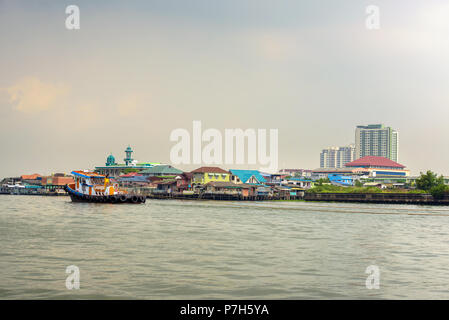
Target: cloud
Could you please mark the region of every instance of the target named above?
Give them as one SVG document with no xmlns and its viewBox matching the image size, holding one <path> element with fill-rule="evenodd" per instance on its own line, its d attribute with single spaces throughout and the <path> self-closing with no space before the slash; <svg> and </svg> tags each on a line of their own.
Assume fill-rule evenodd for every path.
<svg viewBox="0 0 449 320">
<path fill-rule="evenodd" d="M 299 39 L 297 35 L 286 32 L 265 32 L 255 37 L 256 42 L 263 57 L 267 59 L 272 60 L 278 61 L 287 60 L 297 57 L 300 52 L 300 48 L 298 44 Z"/>
<path fill-rule="evenodd" d="M 140 107 L 142 103 L 142 99 L 140 98 L 136 95 L 129 95 L 119 100 L 119 101 L 117 105 L 117 110 L 120 116 L 128 116 L 136 113 Z"/>
<path fill-rule="evenodd" d="M 4 89 L 9 96 L 8 103 L 13 106 L 17 110 L 26 113 L 34 113 L 44 111 L 58 106 L 62 102 L 62 98 L 66 97 L 69 91 L 70 91 L 67 85 L 61 84 L 57 84 L 45 83 L 35 77 L 24 77 L 15 84 Z"/>
</svg>

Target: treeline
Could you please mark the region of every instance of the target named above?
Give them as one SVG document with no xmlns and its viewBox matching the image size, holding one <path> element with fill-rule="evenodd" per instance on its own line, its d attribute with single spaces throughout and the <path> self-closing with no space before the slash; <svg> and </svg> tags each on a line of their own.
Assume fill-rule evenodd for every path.
<svg viewBox="0 0 449 320">
<path fill-rule="evenodd" d="M 444 183 L 444 177 L 441 175 L 439 176 L 435 173 L 429 170 L 425 173 L 421 173 L 419 178 L 416 181 L 416 185 L 417 189 L 425 191 L 431 194 L 436 199 L 440 199 L 446 195 L 449 195 L 449 186 Z"/>
</svg>

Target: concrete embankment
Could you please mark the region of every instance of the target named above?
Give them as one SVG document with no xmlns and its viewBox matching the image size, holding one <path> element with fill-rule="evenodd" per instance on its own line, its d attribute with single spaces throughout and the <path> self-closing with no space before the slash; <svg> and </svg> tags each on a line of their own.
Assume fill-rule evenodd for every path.
<svg viewBox="0 0 449 320">
<path fill-rule="evenodd" d="M 302 199 L 302 194 L 294 195 L 296 196 L 286 195 L 283 196 L 279 195 L 274 196 L 262 195 L 242 196 L 241 194 L 235 193 L 231 194 L 227 193 L 215 193 L 203 192 L 201 193 L 184 194 L 180 193 L 158 193 L 148 194 L 146 198 L 155 199 L 167 199 L 190 200 L 219 200 L 242 201 L 259 201 L 282 200 L 298 200 Z"/>
<path fill-rule="evenodd" d="M 372 203 L 389 204 L 411 204 L 434 205 L 449 205 L 449 196 L 446 196 L 440 199 L 435 199 L 431 194 L 407 193 L 308 193 L 306 192 L 303 200 L 310 201 L 346 202 Z"/>
</svg>

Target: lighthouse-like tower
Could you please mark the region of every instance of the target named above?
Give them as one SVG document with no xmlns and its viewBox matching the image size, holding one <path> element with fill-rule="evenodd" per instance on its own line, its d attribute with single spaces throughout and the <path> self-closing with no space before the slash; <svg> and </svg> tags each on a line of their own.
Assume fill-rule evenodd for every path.
<svg viewBox="0 0 449 320">
<path fill-rule="evenodd" d="M 125 151 L 126 155 L 126 158 L 124 159 L 126 166 L 129 166 L 132 162 L 133 161 L 132 157 L 132 153 L 133 151 L 129 145 Z"/>
</svg>

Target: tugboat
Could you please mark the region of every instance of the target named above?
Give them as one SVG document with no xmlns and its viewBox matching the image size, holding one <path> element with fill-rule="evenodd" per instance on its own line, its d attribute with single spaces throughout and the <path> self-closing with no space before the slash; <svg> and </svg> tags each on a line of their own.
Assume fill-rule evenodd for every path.
<svg viewBox="0 0 449 320">
<path fill-rule="evenodd" d="M 145 203 L 147 197 L 139 195 L 126 193 L 128 192 L 124 190 L 120 190 L 117 184 L 111 183 L 110 179 L 107 177 L 94 172 L 82 171 L 73 171 L 70 173 L 74 176 L 75 182 L 71 184 L 66 185 L 65 189 L 71 198 L 72 202 L 85 202 L 108 203 L 135 203 L 133 204 Z"/>
</svg>

